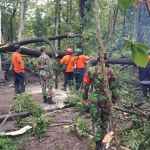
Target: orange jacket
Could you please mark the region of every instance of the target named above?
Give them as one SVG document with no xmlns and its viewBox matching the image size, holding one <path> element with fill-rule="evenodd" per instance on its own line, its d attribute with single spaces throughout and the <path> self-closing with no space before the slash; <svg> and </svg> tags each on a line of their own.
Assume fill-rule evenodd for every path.
<svg viewBox="0 0 150 150">
<path fill-rule="evenodd" d="M 75 60 L 74 60 L 74 57 L 70 55 L 67 55 L 62 58 L 60 62 L 61 64 L 67 64 L 68 63 L 67 68 L 65 72 L 73 72 L 74 71 L 74 64 L 75 64 Z M 70 62 L 68 63 L 68 61 Z M 71 58 L 72 57 L 72 58 Z M 70 58 L 71 58 L 71 59 Z M 70 61 L 69 60 L 70 60 Z"/>
<path fill-rule="evenodd" d="M 76 66 L 76 68 L 81 68 L 79 69 L 84 68 L 85 61 L 88 61 L 90 58 L 89 57 L 84 55 L 79 55 L 81 56 L 76 56 L 74 57 Z"/>
<path fill-rule="evenodd" d="M 13 67 L 13 68 L 16 73 L 20 73 L 23 72 L 24 68 L 24 63 L 22 57 L 22 55 L 20 53 L 17 52 L 13 53 L 12 57 Z"/>
</svg>

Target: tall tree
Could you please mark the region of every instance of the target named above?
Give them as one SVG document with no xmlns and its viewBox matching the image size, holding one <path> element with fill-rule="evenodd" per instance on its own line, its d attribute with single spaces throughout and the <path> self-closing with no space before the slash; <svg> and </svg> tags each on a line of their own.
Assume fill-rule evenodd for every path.
<svg viewBox="0 0 150 150">
<path fill-rule="evenodd" d="M 15 1 L 17 2 L 13 2 L 13 11 L 10 18 L 10 39 L 9 39 L 12 44 L 13 42 L 13 19 L 17 10 L 18 6 L 18 4 L 19 0 Z"/>
<path fill-rule="evenodd" d="M 114 114 L 113 106 L 112 102 L 111 93 L 109 89 L 109 84 L 108 80 L 107 73 L 105 65 L 104 57 L 104 53 L 102 41 L 101 30 L 101 20 L 99 18 L 100 9 L 99 5 L 98 0 L 95 0 L 95 15 L 96 21 L 97 37 L 99 52 L 99 54 L 102 66 L 102 71 L 104 78 L 105 83 L 103 84 L 105 84 L 105 88 L 104 89 L 106 93 L 106 97 L 108 98 L 110 113 L 110 115 L 112 126 L 113 131 L 115 139 L 116 149 L 117 150 L 121 150 L 120 141 L 119 134 L 117 129 L 117 125 Z"/>
<path fill-rule="evenodd" d="M 55 34 L 56 36 L 60 34 L 60 19 L 61 5 L 61 0 L 56 0 L 56 4 L 55 15 Z M 60 38 L 59 40 L 55 40 L 55 47 L 56 51 L 60 50 Z M 58 76 L 58 72 L 56 68 L 55 73 L 56 77 L 55 84 L 55 88 L 58 89 L 58 82 L 57 78 Z"/>
<path fill-rule="evenodd" d="M 20 19 L 19 32 L 18 37 L 18 41 L 24 40 L 23 39 L 24 31 L 25 17 L 26 12 L 27 8 L 27 0 L 22 0 L 21 14 L 20 17 L 21 15 Z"/>
</svg>

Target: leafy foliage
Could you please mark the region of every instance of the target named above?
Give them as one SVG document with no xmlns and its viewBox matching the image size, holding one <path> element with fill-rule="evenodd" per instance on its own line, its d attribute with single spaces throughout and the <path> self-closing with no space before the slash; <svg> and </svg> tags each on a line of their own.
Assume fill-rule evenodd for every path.
<svg viewBox="0 0 150 150">
<path fill-rule="evenodd" d="M 125 38 L 131 42 L 128 42 L 125 46 L 124 51 L 128 51 L 129 48 L 132 52 L 132 58 L 135 64 L 142 67 L 146 67 L 146 66 L 148 63 L 148 54 L 147 50 L 149 50 L 149 49 L 145 44 L 139 43 L 135 43 L 135 40 L 133 39 L 129 39 Z"/>
<path fill-rule="evenodd" d="M 17 102 L 12 105 L 12 108 L 14 112 L 19 112 L 17 113 L 24 112 L 28 112 L 26 111 L 33 112 L 33 116 L 38 117 L 39 117 L 44 113 L 45 113 L 44 109 L 37 103 L 32 99 L 32 95 L 28 93 L 23 93 L 25 94 L 19 95 L 17 97 Z"/>
<path fill-rule="evenodd" d="M 7 150 L 17 150 L 17 148 L 14 144 L 14 142 L 12 138 L 0 138 L 0 149 Z"/>
<path fill-rule="evenodd" d="M 33 126 L 32 134 L 33 134 L 39 138 L 42 138 L 44 135 L 46 131 L 46 126 L 53 120 L 51 120 L 48 118 L 41 117 L 45 112 L 42 107 L 38 104 L 32 99 L 32 95 L 28 93 L 24 93 L 24 94 L 18 96 L 17 98 L 17 102 L 13 104 L 13 110 L 16 112 L 27 112 L 25 111 L 34 112 L 30 116 L 23 119 L 19 117 L 16 118 L 16 120 L 15 124 L 17 128 L 19 128 L 23 127 L 27 125 L 29 125 Z"/>
<path fill-rule="evenodd" d="M 32 133 L 36 136 L 41 139 L 45 134 L 46 130 L 46 126 L 48 125 L 48 121 L 47 123 L 44 119 L 37 119 L 36 124 L 37 125 L 33 127 L 33 129 Z"/>
</svg>

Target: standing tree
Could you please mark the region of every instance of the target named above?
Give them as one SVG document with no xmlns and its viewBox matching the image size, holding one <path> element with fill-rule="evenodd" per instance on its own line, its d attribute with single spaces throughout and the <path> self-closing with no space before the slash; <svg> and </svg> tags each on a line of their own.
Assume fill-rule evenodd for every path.
<svg viewBox="0 0 150 150">
<path fill-rule="evenodd" d="M 101 22 L 99 18 L 100 9 L 99 5 L 98 0 L 95 0 L 95 15 L 96 21 L 97 37 L 99 52 L 99 54 L 102 66 L 102 70 L 104 78 L 105 84 L 105 89 L 104 89 L 106 93 L 106 97 L 107 97 L 109 103 L 110 115 L 112 126 L 113 131 L 115 139 L 116 149 L 117 150 L 121 150 L 120 141 L 119 134 L 117 129 L 117 125 L 114 114 L 113 106 L 112 102 L 111 93 L 109 89 L 109 84 L 108 80 L 107 73 L 105 65 L 104 57 L 104 53 L 101 35 Z"/>
<path fill-rule="evenodd" d="M 24 40 L 23 39 L 24 31 L 25 17 L 26 12 L 27 8 L 27 0 L 22 0 L 21 14 L 20 17 L 21 15 L 20 19 L 19 32 L 18 37 L 18 41 Z"/>
</svg>

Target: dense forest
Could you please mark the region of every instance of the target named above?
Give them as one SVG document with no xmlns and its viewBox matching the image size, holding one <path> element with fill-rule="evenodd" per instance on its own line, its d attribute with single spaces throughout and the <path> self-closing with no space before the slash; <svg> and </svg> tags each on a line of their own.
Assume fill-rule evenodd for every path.
<svg viewBox="0 0 150 150">
<path fill-rule="evenodd" d="M 135 64 L 139 66 L 146 67 L 148 60 L 148 52 L 150 45 L 150 29 L 150 0 L 20 0 L 0 0 L 1 24 L 1 35 L 0 54 L 2 54 L 2 68 L 6 73 L 8 80 L 12 82 L 12 77 L 13 73 L 8 70 L 11 62 L 11 56 L 8 52 L 12 52 L 13 43 L 21 43 L 24 59 L 26 71 L 30 71 L 31 75 L 27 77 L 28 85 L 33 91 L 34 87 L 37 91 L 31 92 L 33 97 L 28 93 L 18 97 L 16 101 L 12 103 L 9 99 L 10 106 L 8 115 L 0 116 L 1 125 L 0 130 L 8 131 L 13 129 L 7 129 L 7 124 L 6 120 L 13 121 L 13 125 L 15 130 L 31 125 L 23 134 L 29 129 L 29 133 L 21 137 L 19 142 L 18 134 L 15 138 L 8 137 L 4 132 L 0 133 L 3 137 L 0 138 L 0 148 L 5 150 L 30 149 L 41 149 L 42 145 L 46 149 L 56 150 L 66 149 L 71 150 L 75 150 L 77 146 L 81 146 L 77 149 L 88 150 L 92 150 L 91 145 L 95 146 L 90 136 L 93 136 L 89 127 L 89 106 L 86 106 L 82 98 L 82 91 L 75 91 L 74 87 L 67 93 L 65 98 L 58 88 L 59 84 L 62 80 L 63 73 L 60 73 L 60 60 L 65 54 L 65 50 L 69 47 L 74 49 L 81 48 L 84 54 L 89 56 L 93 61 L 99 53 L 102 59 L 103 73 L 105 81 L 106 89 L 108 96 L 110 108 L 112 127 L 108 127 L 115 133 L 107 139 L 105 144 L 112 150 L 116 145 L 116 150 L 128 150 L 128 148 L 135 150 L 149 150 L 150 146 L 150 124 L 149 126 L 150 116 L 149 101 L 143 102 L 140 85 L 138 79 L 138 73 Z M 40 54 L 39 50 L 42 46 L 49 50 L 48 54 L 52 56 L 54 65 L 54 71 L 56 76 L 55 87 L 56 88 L 54 93 L 59 95 L 65 106 L 61 107 L 51 108 L 45 110 L 41 105 L 40 96 L 36 93 L 39 89 L 38 85 L 36 85 L 39 81 L 36 68 L 37 58 Z M 128 64 L 124 61 L 123 65 L 113 63 L 113 66 L 110 60 L 110 66 L 113 70 L 116 77 L 118 96 L 118 101 L 117 106 L 112 107 L 108 82 L 106 75 L 103 55 L 105 50 L 111 57 L 118 58 L 130 58 Z M 2 86 L 0 84 L 2 100 L 5 100 L 5 94 L 14 93 L 11 89 L 7 88 L 8 84 Z M 50 136 L 46 131 L 55 133 L 55 137 L 49 140 L 54 141 L 54 147 L 47 144 L 43 143 L 44 139 L 48 141 Z M 73 120 L 67 120 L 63 125 L 56 121 L 68 118 Z M 68 130 L 61 133 L 62 127 L 55 128 L 55 126 L 67 125 L 62 128 Z M 52 52 L 59 52 L 59 56 L 55 59 Z M 65 133 L 66 138 L 62 143 L 58 143 Z M 68 144 L 65 140 L 70 138 L 74 145 Z M 6 113 L 0 106 L 1 115 Z M 11 113 L 24 113 L 19 116 Z M 50 117 L 54 110 L 55 115 Z M 32 143 L 34 139 L 38 144 Z M 60 111 L 63 114 L 61 119 Z M 72 109 L 64 110 L 69 107 Z M 47 114 L 46 111 L 52 112 Z M 116 139 L 111 142 L 112 138 Z M 36 100 L 40 105 L 36 104 Z M 50 127 L 54 129 L 52 132 Z M 75 138 L 70 134 L 74 134 Z M 14 120 L 9 120 L 11 117 Z M 6 108 L 4 104 L 2 107 Z M 8 93 L 4 92 L 8 90 Z M 5 93 L 3 97 L 3 92 Z M 26 117 L 25 119 L 21 117 Z M 14 115 L 13 117 L 9 116 Z"/>
<path fill-rule="evenodd" d="M 1 1 L 2 25 L 2 39 L 3 43 L 11 43 L 19 41 L 26 39 L 37 37 L 45 37 L 53 35 L 57 35 L 66 33 L 70 32 L 76 34 L 82 34 L 83 38 L 66 39 L 58 41 L 55 41 L 55 45 L 59 50 L 64 50 L 68 47 L 82 47 L 86 54 L 95 56 L 96 52 L 98 52 L 98 49 L 96 45 L 96 32 L 94 14 L 94 0 L 85 0 L 81 1 L 75 0 L 57 0 L 53 1 L 49 0 L 45 1 L 27 0 L 21 1 Z M 133 38 L 140 43 L 144 43 L 149 46 L 149 29 L 150 22 L 149 13 L 147 8 L 146 1 L 142 2 L 138 2 L 139 7 L 135 5 L 130 7 L 123 13 L 118 10 L 117 2 L 112 0 L 108 0 L 106 1 L 100 1 L 101 10 L 100 14 L 101 22 L 101 29 L 104 48 L 107 51 L 121 53 L 122 50 L 126 42 L 123 38 L 129 36 Z M 37 43 L 30 46 L 35 48 L 42 45 L 42 43 Z"/>
</svg>

